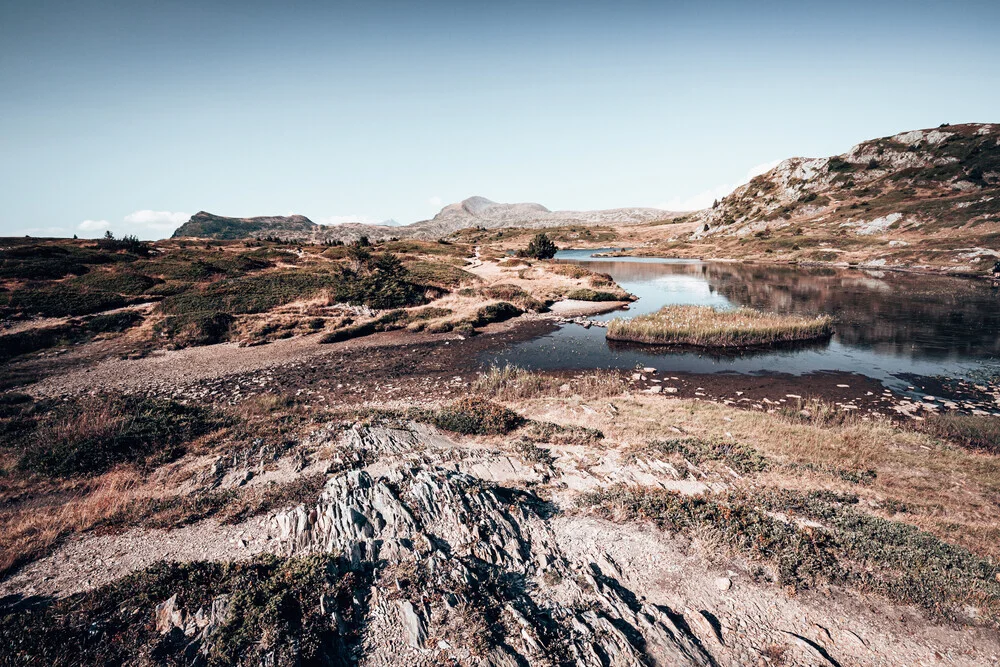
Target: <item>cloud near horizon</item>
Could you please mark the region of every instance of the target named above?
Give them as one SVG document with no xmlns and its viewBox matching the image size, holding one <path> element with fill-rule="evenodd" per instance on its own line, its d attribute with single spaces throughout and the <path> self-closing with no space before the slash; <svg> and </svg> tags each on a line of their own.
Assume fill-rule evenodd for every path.
<svg viewBox="0 0 1000 667">
<path fill-rule="evenodd" d="M 125 216 L 123 221 L 128 224 L 144 225 L 151 227 L 159 227 L 173 229 L 185 223 L 192 216 L 188 213 L 180 212 L 145 210 L 139 210 Z"/>
<path fill-rule="evenodd" d="M 174 230 L 190 218 L 190 214 L 182 212 L 160 211 L 145 209 L 136 211 L 124 216 L 121 223 L 113 223 L 107 220 L 85 220 L 79 223 L 76 228 L 77 232 L 83 236 L 101 236 L 106 231 L 111 231 L 118 236 L 134 235 L 144 240 L 156 240 L 169 237 Z"/>
<path fill-rule="evenodd" d="M 105 220 L 88 220 L 83 221 L 78 225 L 78 229 L 82 231 L 92 231 L 103 230 L 109 227 L 110 225 L 109 221 Z"/>
<path fill-rule="evenodd" d="M 755 176 L 766 173 L 779 164 L 782 160 L 778 159 L 756 165 L 749 169 L 745 177 L 736 184 L 721 184 L 712 188 L 705 190 L 687 198 L 675 197 L 664 203 L 658 204 L 657 208 L 674 211 L 681 211 L 698 210 L 710 207 L 715 200 L 723 198 L 737 188 L 747 183 Z"/>
</svg>

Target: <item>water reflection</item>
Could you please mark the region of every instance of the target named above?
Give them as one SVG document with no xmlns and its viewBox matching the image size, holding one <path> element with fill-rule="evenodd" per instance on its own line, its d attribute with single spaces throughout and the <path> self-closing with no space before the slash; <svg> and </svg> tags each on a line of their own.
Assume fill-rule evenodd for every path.
<svg viewBox="0 0 1000 667">
<path fill-rule="evenodd" d="M 603 259 L 589 257 L 593 251 L 563 251 L 557 258 L 582 262 L 595 271 L 611 274 L 620 285 L 641 298 L 628 311 L 606 314 L 595 319 L 625 318 L 656 310 L 667 304 L 692 304 L 722 307 L 748 306 L 764 310 L 805 314 L 830 314 L 837 318 L 832 340 L 776 350 L 751 350 L 724 354 L 620 344 L 608 345 L 603 330 L 566 326 L 546 336 L 517 345 L 501 355 L 504 359 L 535 368 L 627 367 L 664 358 L 674 370 L 755 372 L 772 371 L 797 373 L 827 370 L 859 372 L 888 381 L 901 373 L 963 377 L 986 366 L 994 369 L 1000 354 L 1000 294 L 990 283 L 966 279 L 861 270 L 750 265 L 737 263 L 627 258 Z"/>
</svg>

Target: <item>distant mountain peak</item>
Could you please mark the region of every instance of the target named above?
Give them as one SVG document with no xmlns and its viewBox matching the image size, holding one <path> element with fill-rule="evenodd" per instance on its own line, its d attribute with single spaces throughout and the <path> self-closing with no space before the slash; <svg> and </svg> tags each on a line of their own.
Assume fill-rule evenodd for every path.
<svg viewBox="0 0 1000 667">
<path fill-rule="evenodd" d="M 498 228 L 507 227 L 554 227 L 566 225 L 638 224 L 671 217 L 672 213 L 658 209 L 644 208 L 626 208 L 595 211 L 552 211 L 539 203 L 499 203 L 481 196 L 473 196 L 459 202 L 447 205 L 433 218 L 404 226 L 394 220 L 388 220 L 377 225 L 349 222 L 333 225 L 318 225 L 302 215 L 229 218 L 202 211 L 194 215 L 174 233 L 174 237 L 202 237 L 222 239 L 251 238 L 272 235 L 287 239 L 316 240 L 338 239 L 351 241 L 365 235 L 373 239 L 396 237 L 436 239 L 468 227 Z"/>
</svg>

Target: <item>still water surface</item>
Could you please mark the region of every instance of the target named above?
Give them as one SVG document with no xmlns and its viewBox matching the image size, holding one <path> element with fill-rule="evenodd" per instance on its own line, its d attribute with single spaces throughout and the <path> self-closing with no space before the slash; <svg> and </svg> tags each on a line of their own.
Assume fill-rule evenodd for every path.
<svg viewBox="0 0 1000 667">
<path fill-rule="evenodd" d="M 557 253 L 557 259 L 582 263 L 592 270 L 610 274 L 619 285 L 640 298 L 629 309 L 594 317 L 603 320 L 652 312 L 667 304 L 690 304 L 729 307 L 748 306 L 769 311 L 833 315 L 836 319 L 834 336 L 828 340 L 785 348 L 720 354 L 605 341 L 605 329 L 567 324 L 548 334 L 515 345 L 492 357 L 492 361 L 539 369 L 630 368 L 652 365 L 665 372 L 805 373 L 825 371 L 855 372 L 881 380 L 888 386 L 904 392 L 909 383 L 907 374 L 979 379 L 1000 373 L 1000 293 L 990 282 L 956 278 L 844 269 L 788 267 L 648 258 L 593 258 L 599 250 L 568 250 Z"/>
</svg>

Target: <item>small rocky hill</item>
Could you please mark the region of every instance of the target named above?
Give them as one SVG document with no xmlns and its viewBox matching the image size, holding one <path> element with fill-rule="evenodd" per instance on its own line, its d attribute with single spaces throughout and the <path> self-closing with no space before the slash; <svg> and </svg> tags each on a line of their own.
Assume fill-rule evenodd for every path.
<svg viewBox="0 0 1000 667">
<path fill-rule="evenodd" d="M 251 238 L 273 234 L 284 236 L 289 235 L 302 235 L 307 236 L 313 234 L 320 226 L 302 215 L 280 216 L 266 216 L 246 218 L 237 218 L 220 216 L 200 210 L 174 232 L 173 238 L 188 237 L 223 239 L 236 239 Z"/>
<path fill-rule="evenodd" d="M 763 253 L 801 261 L 859 260 L 876 265 L 953 264 L 957 268 L 975 270 L 1000 258 L 1000 124 L 965 124 L 911 131 L 858 144 L 845 154 L 824 158 L 790 158 L 736 190 L 709 209 L 697 213 L 692 219 L 698 223 L 686 241 L 710 243 L 717 256 L 730 255 L 742 248 L 741 256 Z"/>
</svg>

